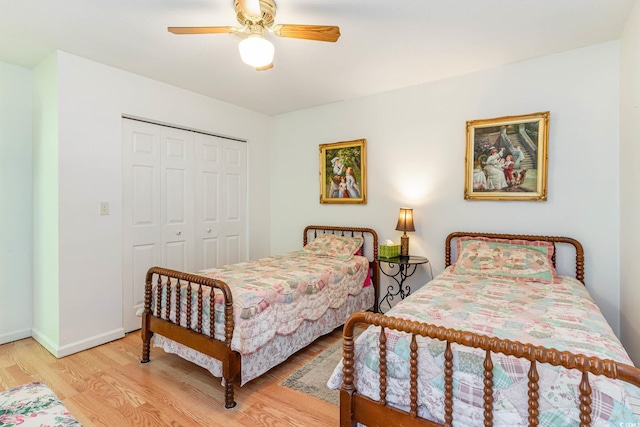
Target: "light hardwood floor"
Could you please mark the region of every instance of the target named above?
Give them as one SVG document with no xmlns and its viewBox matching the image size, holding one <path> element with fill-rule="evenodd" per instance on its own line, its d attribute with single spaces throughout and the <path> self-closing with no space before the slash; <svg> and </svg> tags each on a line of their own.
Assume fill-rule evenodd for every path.
<svg viewBox="0 0 640 427">
<path fill-rule="evenodd" d="M 341 327 L 294 355 L 282 364 L 242 387 L 235 386 L 235 399 L 238 404 L 234 409 L 227 410 L 223 408 L 224 393 L 219 379 L 214 377 L 207 371 L 159 348 L 152 347 L 150 364 L 140 364 L 141 340 L 138 332 L 128 334 L 125 338 L 63 358 L 57 359 L 31 338 L 21 340 L 0 346 L 0 391 L 33 381 L 43 381 L 55 392 L 70 412 L 85 426 L 256 426 L 338 426 L 339 408 L 324 401 L 280 385 L 289 374 L 310 360 L 341 337 Z"/>
</svg>

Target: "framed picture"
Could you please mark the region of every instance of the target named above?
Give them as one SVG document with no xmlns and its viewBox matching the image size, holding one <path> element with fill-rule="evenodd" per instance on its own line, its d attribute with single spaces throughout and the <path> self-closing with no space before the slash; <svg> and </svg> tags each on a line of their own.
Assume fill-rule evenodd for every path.
<svg viewBox="0 0 640 427">
<path fill-rule="evenodd" d="M 320 153 L 320 203 L 339 203 L 366 204 L 366 139 L 356 140 L 319 145 Z"/>
<path fill-rule="evenodd" d="M 465 164 L 465 179 L 464 198 L 468 200 L 526 200 L 545 201 L 547 197 L 547 171 L 549 111 L 525 115 L 467 121 L 466 127 L 467 137 Z"/>
</svg>

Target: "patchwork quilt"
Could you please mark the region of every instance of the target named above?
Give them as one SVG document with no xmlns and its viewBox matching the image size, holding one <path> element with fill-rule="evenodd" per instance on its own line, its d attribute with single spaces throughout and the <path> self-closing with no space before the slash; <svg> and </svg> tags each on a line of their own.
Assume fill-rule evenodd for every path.
<svg viewBox="0 0 640 427">
<path fill-rule="evenodd" d="M 0 427 L 12 427 L 16 426 L 25 427 L 47 426 L 52 427 L 81 427 L 80 423 L 71 415 L 58 398 L 45 384 L 38 382 L 33 382 L 0 393 Z"/>
<path fill-rule="evenodd" d="M 332 257 L 311 255 L 302 250 L 281 255 L 201 271 L 196 274 L 224 281 L 230 287 L 233 296 L 235 326 L 231 348 L 244 355 L 257 351 L 277 335 L 290 335 L 305 321 L 316 321 L 330 308 L 335 309 L 344 305 L 348 296 L 360 294 L 368 277 L 369 264 L 366 257 L 356 256 L 348 260 Z M 224 308 L 222 294 L 215 291 L 214 303 L 214 338 L 224 340 Z M 203 293 L 203 332 L 208 333 L 210 323 L 209 294 L 208 290 Z M 186 326 L 188 290 L 185 282 L 180 288 L 180 298 L 186 302 L 181 305 L 180 323 Z M 192 327 L 196 327 L 197 299 L 197 285 L 193 285 L 191 296 L 192 306 Z M 175 322 L 176 292 L 169 294 L 170 318 Z M 166 311 L 167 291 L 163 288 L 161 309 Z M 155 301 L 152 306 L 156 309 Z"/>
<path fill-rule="evenodd" d="M 584 286 L 573 278 L 561 276 L 552 283 L 521 281 L 476 275 L 453 274 L 448 270 L 399 303 L 387 315 L 517 341 L 633 364 Z M 494 426 L 527 426 L 527 389 L 529 361 L 492 354 L 494 390 Z M 579 371 L 538 364 L 540 395 L 540 426 L 571 426 L 579 424 L 578 398 L 581 375 Z M 456 425 L 483 425 L 483 371 L 484 351 L 454 345 L 454 419 Z M 636 387 L 599 376 L 590 375 L 592 394 L 592 426 L 640 425 L 640 392 Z M 419 412 L 422 417 L 443 422 L 444 382 L 443 370 L 445 342 L 418 337 L 419 353 Z M 392 405 L 409 408 L 409 356 L 410 334 L 387 330 L 387 352 L 388 370 L 387 399 Z M 380 328 L 372 326 L 358 338 L 355 351 L 356 385 L 359 393 L 376 400 L 379 396 L 378 374 L 379 364 L 378 343 Z M 329 388 L 340 388 L 343 364 L 339 364 L 328 383 Z"/>
</svg>

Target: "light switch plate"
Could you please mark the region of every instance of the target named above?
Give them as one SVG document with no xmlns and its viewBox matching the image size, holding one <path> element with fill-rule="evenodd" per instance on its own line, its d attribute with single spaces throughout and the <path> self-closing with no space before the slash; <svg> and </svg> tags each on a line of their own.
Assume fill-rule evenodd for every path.
<svg viewBox="0 0 640 427">
<path fill-rule="evenodd" d="M 100 215 L 109 215 L 109 203 L 107 202 L 101 202 L 100 205 Z"/>
</svg>

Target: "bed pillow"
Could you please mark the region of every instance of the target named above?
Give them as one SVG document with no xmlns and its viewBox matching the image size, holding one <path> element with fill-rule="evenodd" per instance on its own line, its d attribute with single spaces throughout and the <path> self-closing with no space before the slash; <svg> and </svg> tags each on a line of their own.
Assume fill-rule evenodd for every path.
<svg viewBox="0 0 640 427">
<path fill-rule="evenodd" d="M 362 236 L 342 236 L 334 234 L 323 234 L 307 244 L 303 249 L 302 252 L 319 256 L 333 257 L 346 260 L 350 260 L 360 249 L 364 240 Z"/>
<path fill-rule="evenodd" d="M 479 237 L 463 237 L 458 239 L 457 244 L 458 258 L 452 267 L 451 272 L 458 274 L 471 274 L 507 278 L 512 278 L 523 281 L 529 281 L 547 283 L 552 283 L 557 277 L 552 258 L 554 251 L 554 246 L 551 242 L 541 241 L 514 240 Z"/>
</svg>

